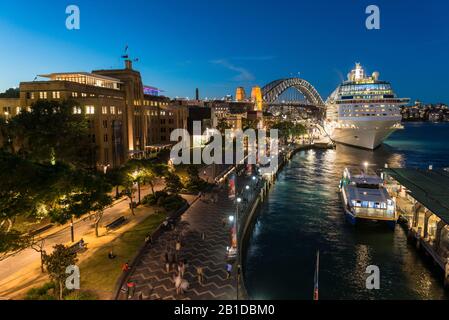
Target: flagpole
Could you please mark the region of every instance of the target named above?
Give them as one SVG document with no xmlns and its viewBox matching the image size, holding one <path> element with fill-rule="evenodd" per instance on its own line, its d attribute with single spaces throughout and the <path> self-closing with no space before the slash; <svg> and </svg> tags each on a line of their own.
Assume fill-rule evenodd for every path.
<svg viewBox="0 0 449 320">
<path fill-rule="evenodd" d="M 316 264 L 314 280 L 314 289 L 313 300 L 318 301 L 319 299 L 319 272 L 320 256 L 320 252 L 319 250 L 317 251 Z"/>
</svg>

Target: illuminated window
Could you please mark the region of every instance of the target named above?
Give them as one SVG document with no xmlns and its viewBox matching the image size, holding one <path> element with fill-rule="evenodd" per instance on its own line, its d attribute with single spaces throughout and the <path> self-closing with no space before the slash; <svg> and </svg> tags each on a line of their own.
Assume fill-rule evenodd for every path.
<svg viewBox="0 0 449 320">
<path fill-rule="evenodd" d="M 110 114 L 111 114 L 115 115 L 116 111 L 116 110 L 115 106 L 111 106 L 110 109 Z"/>
<path fill-rule="evenodd" d="M 118 107 L 117 110 L 118 114 L 121 115 L 122 113 L 122 108 Z"/>
<path fill-rule="evenodd" d="M 102 106 L 102 114 L 107 114 L 108 113 L 108 109 L 107 106 Z"/>
<path fill-rule="evenodd" d="M 52 98 L 55 99 L 60 99 L 60 92 L 58 91 L 54 92 L 56 91 L 52 92 Z"/>
<path fill-rule="evenodd" d="M 39 92 L 39 99 L 47 99 L 47 92 Z"/>
<path fill-rule="evenodd" d="M 72 92 L 72 96 L 73 98 L 77 98 L 78 97 L 78 93 L 76 92 Z"/>
<path fill-rule="evenodd" d="M 87 114 L 91 114 L 89 115 L 94 114 L 95 114 L 95 107 L 93 106 L 87 106 L 85 107 L 86 113 Z"/>
<path fill-rule="evenodd" d="M 82 111 L 81 107 L 75 106 L 73 109 L 73 113 L 76 114 L 81 114 L 82 112 Z"/>
</svg>

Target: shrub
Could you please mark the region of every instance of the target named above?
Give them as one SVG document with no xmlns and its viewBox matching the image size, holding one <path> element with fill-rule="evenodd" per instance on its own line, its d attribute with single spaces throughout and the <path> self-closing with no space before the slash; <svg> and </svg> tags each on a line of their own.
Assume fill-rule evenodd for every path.
<svg viewBox="0 0 449 320">
<path fill-rule="evenodd" d="M 56 300 L 55 291 L 56 285 L 52 282 L 48 282 L 43 285 L 43 286 L 31 289 L 26 293 L 25 300 Z"/>
<path fill-rule="evenodd" d="M 70 293 L 66 296 L 65 295 L 65 300 L 98 300 L 98 296 L 92 292 L 88 291 L 81 291 L 77 290 Z"/>
<path fill-rule="evenodd" d="M 175 211 L 179 209 L 185 205 L 186 201 L 180 196 L 176 194 L 169 194 L 163 191 L 159 191 L 153 195 L 149 195 L 144 198 L 142 202 L 146 205 L 156 205 L 164 208 L 168 212 Z"/>
</svg>

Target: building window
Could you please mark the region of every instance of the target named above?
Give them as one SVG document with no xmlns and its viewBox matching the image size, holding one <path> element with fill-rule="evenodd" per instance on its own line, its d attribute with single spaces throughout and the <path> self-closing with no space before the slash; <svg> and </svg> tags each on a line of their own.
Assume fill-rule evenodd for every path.
<svg viewBox="0 0 449 320">
<path fill-rule="evenodd" d="M 72 92 L 72 96 L 73 98 L 77 98 L 78 97 L 78 93 L 76 92 Z"/>
<path fill-rule="evenodd" d="M 104 142 L 108 142 L 108 135 L 106 134 L 104 134 Z"/>
<path fill-rule="evenodd" d="M 39 99 L 47 99 L 47 92 L 39 92 Z"/>
<path fill-rule="evenodd" d="M 73 109 L 73 113 L 76 114 L 81 114 L 82 112 L 82 111 L 81 107 L 75 106 Z"/>
<path fill-rule="evenodd" d="M 93 106 L 87 106 L 85 107 L 86 113 L 86 114 L 90 115 L 95 114 L 95 107 Z"/>
<path fill-rule="evenodd" d="M 16 113 L 17 115 L 21 113 L 22 109 L 21 107 L 16 107 Z"/>
<path fill-rule="evenodd" d="M 119 107 L 117 109 L 119 115 L 123 114 L 122 113 L 122 109 L 123 108 Z"/>
<path fill-rule="evenodd" d="M 105 148 L 104 151 L 104 159 L 105 163 L 108 163 L 109 161 L 109 153 L 108 148 Z"/>
<path fill-rule="evenodd" d="M 108 126 L 108 121 L 107 120 L 103 120 L 103 128 L 105 128 L 105 130 Z"/>
<path fill-rule="evenodd" d="M 107 114 L 108 112 L 108 108 L 105 106 L 103 106 L 102 109 L 102 114 Z"/>
<path fill-rule="evenodd" d="M 55 91 L 53 92 L 52 93 L 52 98 L 55 99 L 60 99 L 60 93 L 59 91 Z"/>
<path fill-rule="evenodd" d="M 83 97 L 87 97 L 87 94 L 86 93 L 82 93 L 81 96 Z"/>
</svg>

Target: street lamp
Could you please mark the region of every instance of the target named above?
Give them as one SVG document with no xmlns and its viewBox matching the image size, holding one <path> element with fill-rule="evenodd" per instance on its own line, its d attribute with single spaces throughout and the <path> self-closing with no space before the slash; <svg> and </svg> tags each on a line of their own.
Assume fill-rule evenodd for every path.
<svg viewBox="0 0 449 320">
<path fill-rule="evenodd" d="M 242 198 L 238 197 L 236 200 L 237 203 L 236 208 L 236 217 L 235 221 L 236 237 L 236 250 L 237 271 L 236 284 L 237 296 L 237 300 L 239 300 L 239 272 L 240 266 L 239 253 L 240 255 L 239 241 L 238 237 L 239 235 L 239 227 L 238 223 L 239 217 L 239 205 L 242 201 Z"/>
<path fill-rule="evenodd" d="M 369 173 L 368 172 L 369 163 L 368 162 L 364 162 L 365 173 Z"/>
</svg>

